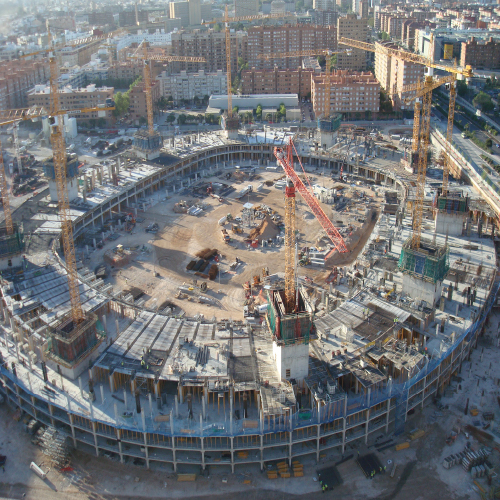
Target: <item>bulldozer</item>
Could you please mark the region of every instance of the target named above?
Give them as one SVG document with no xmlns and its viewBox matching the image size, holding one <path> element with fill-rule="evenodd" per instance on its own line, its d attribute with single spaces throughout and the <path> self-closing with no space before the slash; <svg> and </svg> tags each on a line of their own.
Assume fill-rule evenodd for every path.
<svg viewBox="0 0 500 500">
<path fill-rule="evenodd" d="M 238 234 L 242 234 L 243 232 L 243 231 L 240 226 L 236 225 L 232 225 L 232 232 Z"/>
</svg>

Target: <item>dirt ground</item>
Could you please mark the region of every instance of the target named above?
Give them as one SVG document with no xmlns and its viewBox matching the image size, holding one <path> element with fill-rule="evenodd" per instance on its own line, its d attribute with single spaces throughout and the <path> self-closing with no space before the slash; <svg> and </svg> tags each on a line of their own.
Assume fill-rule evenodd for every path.
<svg viewBox="0 0 500 500">
<path fill-rule="evenodd" d="M 253 275 L 261 275 L 263 267 L 268 267 L 270 274 L 284 271 L 284 259 L 283 246 L 250 248 L 243 241 L 252 228 L 242 225 L 243 235 L 237 235 L 231 232 L 231 224 L 224 225 L 233 240 L 228 245 L 222 241 L 219 220 L 230 212 L 234 218 L 240 216 L 243 204 L 249 202 L 255 205 L 264 204 L 275 210 L 283 217 L 283 192 L 273 187 L 266 187 L 260 192 L 255 191 L 241 200 L 234 199 L 235 191 L 221 203 L 216 199 L 208 197 L 201 201 L 206 204 L 206 209 L 200 217 L 174 213 L 172 206 L 182 200 L 186 200 L 186 196 L 176 195 L 163 199 L 146 212 L 138 214 L 146 220 L 137 225 L 131 235 L 123 232 L 118 240 L 107 243 L 103 249 L 93 252 L 87 265 L 93 268 L 102 262 L 103 253 L 119 244 L 129 248 L 140 246 L 141 250 L 132 264 L 120 270 L 114 270 L 109 281 L 117 289 L 141 288 L 146 295 L 146 305 L 153 307 L 163 305 L 167 299 L 189 315 L 201 313 L 208 317 L 241 319 L 243 303 L 245 298 L 242 284 L 253 280 Z M 213 305 L 199 303 L 195 297 L 192 301 L 173 298 L 181 284 L 191 285 L 195 279 L 202 281 L 186 269 L 187 263 L 196 258 L 195 253 L 205 248 L 217 248 L 222 257 L 220 265 L 222 272 L 214 281 L 208 282 L 209 289 L 204 295 L 213 299 Z M 376 222 L 372 220 L 352 251 L 346 254 L 335 253 L 328 261 L 328 268 L 316 266 L 298 267 L 299 276 L 308 276 L 317 284 L 323 284 L 333 265 L 346 265 L 354 261 L 366 242 Z M 297 195 L 296 226 L 300 236 L 298 243 L 300 248 L 306 246 L 318 246 L 323 230 L 301 197 Z M 331 205 L 321 203 L 324 212 L 333 220 L 353 218 L 349 213 L 333 214 Z M 275 173 L 265 172 L 251 183 L 255 186 L 266 180 L 277 180 L 280 176 Z M 328 177 L 312 177 L 328 188 L 338 184 Z M 158 223 L 160 230 L 156 235 L 146 233 L 145 228 L 152 222 Z M 235 272 L 228 269 L 237 256 L 242 262 Z M 373 192 L 362 186 L 356 186 L 357 190 L 373 196 Z M 248 181 L 233 184 L 237 191 L 247 185 Z M 226 182 L 215 177 L 203 181 Z M 379 208 L 382 198 L 375 198 L 375 206 Z M 199 292 L 195 288 L 194 297 Z"/>
</svg>

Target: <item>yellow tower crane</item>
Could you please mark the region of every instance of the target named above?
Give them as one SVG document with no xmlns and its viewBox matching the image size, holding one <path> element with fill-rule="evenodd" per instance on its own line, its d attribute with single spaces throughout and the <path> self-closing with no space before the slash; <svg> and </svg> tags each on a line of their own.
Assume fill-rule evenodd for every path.
<svg viewBox="0 0 500 500">
<path fill-rule="evenodd" d="M 420 246 L 426 170 L 427 166 L 427 154 L 430 137 L 430 119 L 432 100 L 432 90 L 445 83 L 450 85 L 450 94 L 448 123 L 445 160 L 443 171 L 443 195 L 447 192 L 448 179 L 450 166 L 450 152 L 453 129 L 453 122 L 456 92 L 455 87 L 457 74 L 469 79 L 473 76 L 472 69 L 469 65 L 462 69 L 455 65 L 451 66 L 435 63 L 422 56 L 397 49 L 383 47 L 342 37 L 338 40 L 340 44 L 372 52 L 383 53 L 390 57 L 396 57 L 405 61 L 423 65 L 429 68 L 438 69 L 450 73 L 443 81 L 433 79 L 431 70 L 423 82 L 418 84 L 416 88 L 403 87 L 403 91 L 415 91 L 422 99 L 422 104 L 418 100 L 415 105 L 413 136 L 413 151 L 418 151 L 418 164 L 416 198 L 414 210 L 412 248 L 417 250 Z"/>
<path fill-rule="evenodd" d="M 228 12 L 228 7 L 226 4 L 225 9 L 225 14 L 223 18 L 218 18 L 202 23 L 206 25 L 213 24 L 224 23 L 225 27 L 226 60 L 227 82 L 228 108 L 227 112 L 229 120 L 233 117 L 232 97 L 232 89 L 231 66 L 231 53 L 230 34 L 229 23 L 234 22 L 252 21 L 256 20 L 275 19 L 283 18 L 289 16 L 289 14 L 281 14 L 259 15 L 229 17 Z"/>
<path fill-rule="evenodd" d="M 323 49 L 321 50 L 316 50 L 292 51 L 279 53 L 261 54 L 257 58 L 266 60 L 273 59 L 303 57 L 323 55 L 326 56 L 326 76 L 324 81 L 325 85 L 324 87 L 325 97 L 323 117 L 328 118 L 330 114 L 331 75 L 331 55 L 349 52 L 349 49 L 341 51 L 332 51 L 328 49 Z"/>
<path fill-rule="evenodd" d="M 104 40 L 113 34 L 94 37 L 89 37 L 71 42 L 63 45 L 53 45 L 49 29 L 49 43 L 53 46 L 48 49 L 28 54 L 21 57 L 28 57 L 48 52 L 49 58 L 50 80 L 50 107 L 48 111 L 48 119 L 50 127 L 50 135 L 53 152 L 53 159 L 58 200 L 59 215 L 61 223 L 62 242 L 66 266 L 71 307 L 71 317 L 75 326 L 81 323 L 85 318 L 81 303 L 74 246 L 72 222 L 70 217 L 69 198 L 66 182 L 66 154 L 65 141 L 62 129 L 63 115 L 68 112 L 60 109 L 58 87 L 58 66 L 56 50 L 68 46 L 75 46 L 98 40 Z M 115 108 L 110 107 L 103 110 L 110 110 Z M 95 108 L 100 111 L 104 108 Z"/>
<path fill-rule="evenodd" d="M 148 53 L 147 47 L 144 41 L 142 41 L 135 53 L 130 57 L 142 59 L 144 63 L 144 86 L 146 97 L 146 102 L 148 126 L 148 133 L 151 138 L 155 133 L 154 129 L 153 112 L 152 85 L 150 62 L 154 61 L 169 62 L 182 62 L 201 63 L 206 62 L 206 59 L 202 57 L 194 57 L 174 56 Z"/>
</svg>

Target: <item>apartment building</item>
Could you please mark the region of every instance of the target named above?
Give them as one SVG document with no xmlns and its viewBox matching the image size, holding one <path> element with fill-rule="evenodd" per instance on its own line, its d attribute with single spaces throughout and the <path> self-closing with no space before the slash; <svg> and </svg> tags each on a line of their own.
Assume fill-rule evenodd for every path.
<svg viewBox="0 0 500 500">
<path fill-rule="evenodd" d="M 201 7 L 200 0 L 187 0 L 183 1 L 175 1 L 169 3 L 169 8 L 170 18 L 180 18 L 182 27 L 184 27 L 196 25 L 200 25 L 202 17 L 201 14 Z"/>
<path fill-rule="evenodd" d="M 339 15 L 338 11 L 334 10 L 315 10 L 312 14 L 311 24 L 312 24 L 324 27 L 329 26 L 336 26 Z"/>
<path fill-rule="evenodd" d="M 129 112 L 131 119 L 139 119 L 143 116 L 147 120 L 147 108 L 146 95 L 144 87 L 144 82 L 141 81 L 133 87 L 129 94 L 130 103 L 129 108 Z M 152 84 L 151 91 L 153 104 L 160 98 L 160 84 L 156 79 Z"/>
<path fill-rule="evenodd" d="M 474 68 L 481 69 L 500 69 L 500 41 L 496 41 L 491 37 L 486 41 L 479 43 L 475 37 L 471 37 L 471 39 L 461 43 L 461 51 L 460 64 L 463 66 L 470 65 Z"/>
<path fill-rule="evenodd" d="M 102 43 L 102 41 L 98 40 L 80 46 L 63 48 L 56 53 L 59 60 L 59 65 L 63 67 L 66 63 L 69 67 L 77 65 L 82 66 L 90 62 L 93 53 L 97 52 L 98 48 Z"/>
<path fill-rule="evenodd" d="M 339 18 L 337 22 L 337 30 L 339 38 L 343 37 L 365 42 L 369 42 L 369 29 L 366 19 L 357 19 L 356 14 L 349 14 L 345 17 Z M 367 55 L 365 51 L 358 49 L 352 49 L 349 54 L 337 54 L 337 67 L 340 69 L 347 69 L 353 71 L 362 71 L 366 69 L 367 65 Z"/>
<path fill-rule="evenodd" d="M 138 77 L 143 75 L 143 66 L 141 63 L 133 62 L 122 62 L 113 64 L 109 69 L 108 74 L 109 78 L 122 79 L 130 80 L 134 80 Z"/>
<path fill-rule="evenodd" d="M 197 29 L 190 31 L 182 31 L 171 33 L 171 55 L 193 57 L 205 57 L 206 63 L 195 63 L 175 62 L 169 63 L 169 71 L 173 74 L 182 71 L 195 72 L 202 68 L 208 73 L 212 73 L 217 71 L 226 69 L 226 50 L 225 33 L 212 30 L 204 31 Z M 231 65 L 233 73 L 236 73 L 238 69 L 237 62 L 239 56 L 247 61 L 247 32 L 230 32 L 231 54 Z"/>
<path fill-rule="evenodd" d="M 316 10 L 324 11 L 333 10 L 334 8 L 334 0 L 313 0 L 313 8 Z"/>
<path fill-rule="evenodd" d="M 348 115 L 369 113 L 373 118 L 379 111 L 380 95 L 380 84 L 371 72 L 353 72 L 346 70 L 335 70 L 331 77 L 330 96 L 330 114 L 337 113 Z M 325 92 L 325 84 L 326 74 L 313 75 L 311 79 L 311 100 L 316 116 L 324 116 L 326 99 Z"/>
<path fill-rule="evenodd" d="M 424 66 L 406 61 L 398 57 L 389 57 L 387 48 L 398 48 L 397 45 L 391 42 L 375 42 L 379 50 L 375 54 L 375 76 L 384 90 L 391 93 L 392 102 L 394 110 L 409 109 L 412 105 L 405 105 L 403 101 L 408 97 L 414 96 L 414 92 L 403 93 L 402 90 L 404 86 L 416 83 L 423 80 L 424 76 Z"/>
<path fill-rule="evenodd" d="M 189 73 L 182 71 L 177 74 L 169 74 L 166 70 L 157 77 L 160 94 L 168 98 L 171 96 L 176 106 L 182 100 L 192 100 L 196 97 L 202 99 L 213 94 L 227 94 L 227 75 L 225 71 L 221 70 L 211 73 L 206 73 L 203 69 L 195 73 Z"/>
<path fill-rule="evenodd" d="M 114 96 L 114 89 L 111 87 L 97 87 L 93 83 L 83 88 L 73 88 L 69 86 L 59 89 L 59 100 L 60 108 L 69 112 L 86 108 L 103 107 L 104 116 L 100 116 L 103 112 L 77 113 L 71 115 L 79 121 L 87 121 L 93 119 L 105 118 L 107 122 L 111 122 L 113 119 L 112 111 L 105 111 L 105 107 Z M 50 109 L 51 97 L 51 90 L 49 85 L 37 85 L 28 92 L 28 106 L 42 106 L 46 109 Z"/>
<path fill-rule="evenodd" d="M 326 49 L 337 50 L 337 31 L 335 26 L 324 26 L 302 25 L 288 26 L 264 26 L 252 27 L 248 29 L 248 59 L 249 67 L 260 69 L 271 69 L 276 66 L 280 69 L 294 69 L 301 65 L 301 57 L 265 60 L 258 57 L 261 55 L 276 53 L 284 53 L 293 51 L 316 50 L 320 51 Z"/>
<path fill-rule="evenodd" d="M 0 62 L 0 109 L 12 109 L 28 107 L 28 93 L 36 84 L 47 83 L 50 77 L 50 70 L 48 62 L 46 59 L 35 61 L 21 60 Z"/>
<path fill-rule="evenodd" d="M 258 14 L 259 4 L 258 0 L 234 0 L 235 12 L 235 16 L 249 16 Z"/>
<path fill-rule="evenodd" d="M 368 19 L 369 15 L 369 4 L 368 0 L 361 0 L 359 3 L 358 10 L 358 14 L 361 18 L 366 19 Z"/>
<path fill-rule="evenodd" d="M 314 69 L 305 69 L 301 67 L 294 69 L 285 69 L 281 70 L 277 68 L 260 70 L 253 68 L 241 72 L 242 93 L 246 95 L 255 94 L 298 94 L 299 97 L 304 97 L 311 92 L 311 76 L 315 74 Z"/>
</svg>

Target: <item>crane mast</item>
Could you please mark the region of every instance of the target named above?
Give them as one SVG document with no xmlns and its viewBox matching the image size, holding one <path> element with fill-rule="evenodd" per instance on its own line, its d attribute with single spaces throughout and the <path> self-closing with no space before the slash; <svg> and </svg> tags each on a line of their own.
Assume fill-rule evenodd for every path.
<svg viewBox="0 0 500 500">
<path fill-rule="evenodd" d="M 0 141 L 0 188 L 5 219 L 6 229 L 8 235 L 13 234 L 13 225 L 11 212 L 10 208 L 8 188 L 4 163 L 3 159 L 2 146 Z"/>
<path fill-rule="evenodd" d="M 70 299 L 71 307 L 71 314 L 74 325 L 78 324 L 84 320 L 84 315 L 81 303 L 74 245 L 73 238 L 73 231 L 69 208 L 69 197 L 66 182 L 66 153 L 65 142 L 62 127 L 63 116 L 58 117 L 59 105 L 59 100 L 57 80 L 58 69 L 55 54 L 52 54 L 50 58 L 50 79 L 51 103 L 49 117 L 49 123 L 51 126 L 51 140 L 53 152 L 53 159 L 58 198 L 59 214 L 61 225 L 63 247 L 66 266 Z"/>
</svg>

